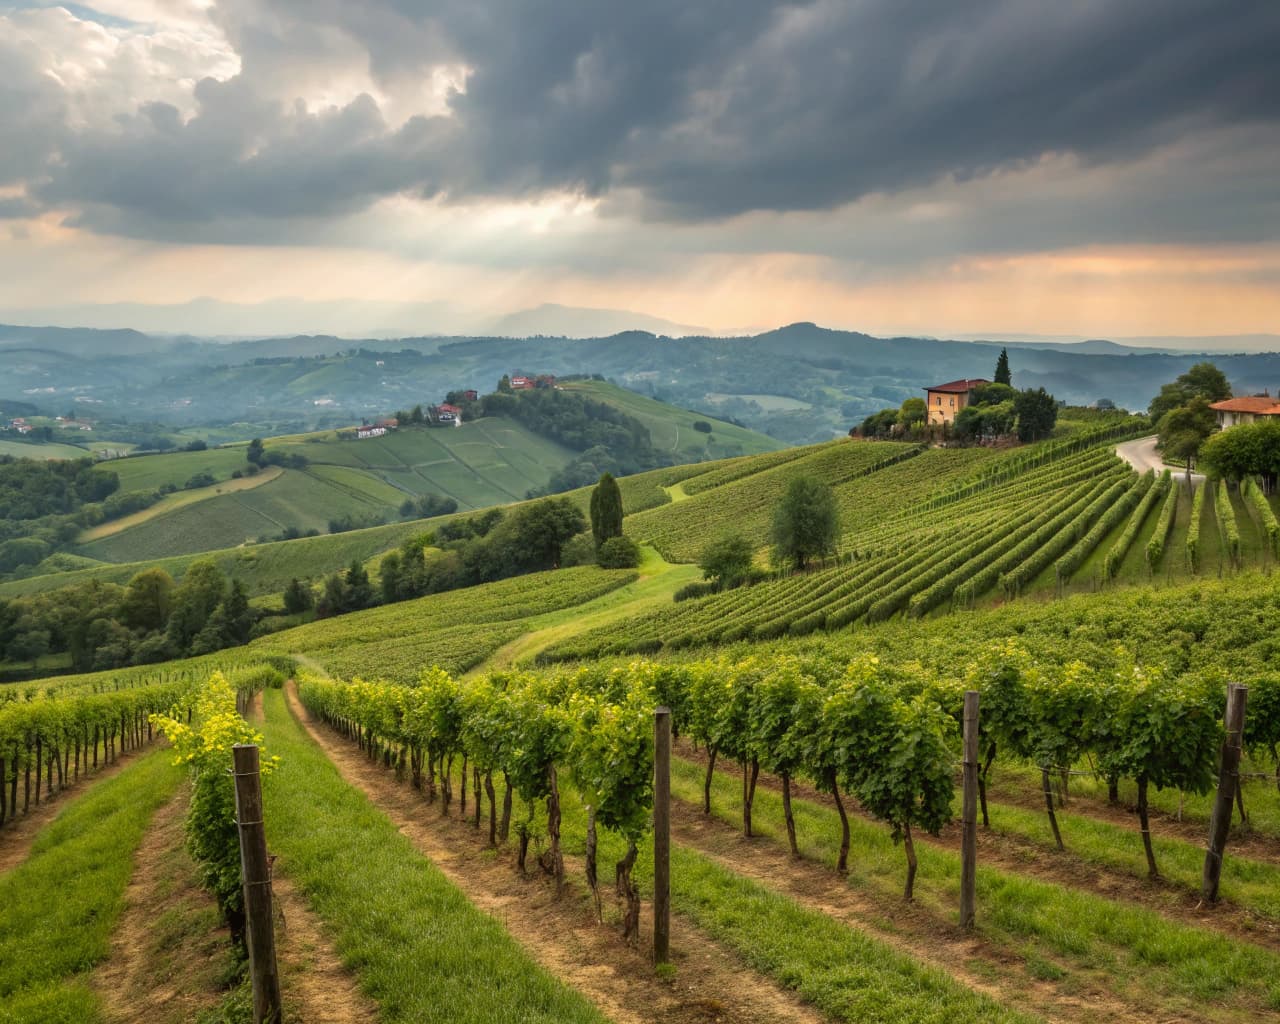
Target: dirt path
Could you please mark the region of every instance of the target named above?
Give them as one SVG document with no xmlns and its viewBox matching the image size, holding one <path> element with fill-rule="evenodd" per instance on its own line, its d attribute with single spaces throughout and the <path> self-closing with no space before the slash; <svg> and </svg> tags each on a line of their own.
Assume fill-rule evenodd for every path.
<svg viewBox="0 0 1280 1024">
<path fill-rule="evenodd" d="M 201 884 L 198 871 L 185 846 L 185 816 L 191 789 L 186 784 L 155 816 L 136 854 L 136 867 L 125 894 L 125 908 L 113 933 L 110 956 L 93 974 L 92 984 L 102 1001 L 104 1019 L 110 1024 L 184 1024 L 222 1003 L 235 966 L 229 933 L 212 898 Z M 276 927 L 277 953 L 287 1020 L 315 1024 L 362 1024 L 377 1017 L 376 1005 L 360 994 L 354 979 L 342 965 L 319 922 L 288 879 L 277 875 L 272 882 L 277 905 Z"/>
<path fill-rule="evenodd" d="M 125 893 L 125 908 L 113 932 L 109 957 L 92 975 L 92 985 L 102 1000 L 104 1019 L 112 1024 L 180 1024 L 217 1005 L 223 997 L 222 975 L 231 969 L 232 959 L 228 933 L 211 898 L 201 887 L 195 865 L 185 850 L 184 818 L 190 795 L 190 785 L 184 785 L 170 802 L 158 810 L 136 854 L 136 867 Z"/>
<path fill-rule="evenodd" d="M 677 915 L 671 924 L 676 976 L 672 983 L 661 980 L 644 953 L 623 943 L 616 929 L 597 923 L 587 892 L 573 877 L 559 901 L 543 878 L 521 878 L 509 853 L 494 854 L 470 825 L 455 818 L 443 818 L 413 789 L 362 756 L 358 750 L 309 717 L 291 684 L 286 691 L 291 711 L 348 782 L 365 793 L 398 827 L 476 906 L 497 919 L 537 962 L 593 1001 L 609 1017 L 620 1024 L 706 1024 L 764 1024 L 784 1020 L 815 1024 L 826 1019 L 788 992 L 752 972 L 702 932 Z"/>
<path fill-rule="evenodd" d="M 88 790 L 89 786 L 110 778 L 126 768 L 133 760 L 151 749 L 150 743 L 120 754 L 115 762 L 86 773 L 82 770 L 80 779 L 55 792 L 52 797 L 44 796 L 38 806 L 33 805 L 29 812 L 0 826 L 0 873 L 11 870 L 25 861 L 36 838 L 43 828 L 58 816 L 67 801 Z"/>
<path fill-rule="evenodd" d="M 272 878 L 272 891 L 275 899 L 277 951 L 284 1000 L 293 1020 L 319 1024 L 351 1024 L 377 1018 L 377 1005 L 360 992 L 357 981 L 342 963 L 322 924 L 289 878 L 277 871 Z M 246 719 L 261 723 L 264 719 L 262 690 L 252 696 Z"/>
<path fill-rule="evenodd" d="M 978 828 L 978 860 L 981 865 L 1086 892 L 1106 899 L 1139 905 L 1186 925 L 1222 932 L 1234 938 L 1280 952 L 1280 922 L 1256 914 L 1225 899 L 1214 905 L 1202 904 L 1198 894 L 1165 879 L 1151 880 L 1086 861 L 1072 854 L 1069 843 L 1064 853 L 1021 837 L 996 833 Z M 917 833 L 915 841 L 954 853 L 959 850 L 961 825 L 955 820 L 936 837 Z M 836 811 L 831 797 L 804 783 L 793 782 L 793 797 Z M 678 745 L 679 756 L 705 767 L 705 758 L 682 740 Z M 780 780 L 761 774 L 758 787 L 780 793 Z M 715 771 L 740 779 L 740 771 L 732 763 L 719 763 Z M 869 820 L 851 796 L 845 810 Z"/>
<path fill-rule="evenodd" d="M 963 985 L 1004 1004 L 1026 1008 L 1050 1021 L 1074 1022 L 1147 1020 L 1146 1015 L 1090 982 L 1082 983 L 1078 972 L 1071 977 L 1069 989 L 1033 977 L 1022 958 L 980 936 L 967 935 L 925 908 L 853 889 L 832 870 L 806 860 L 793 860 L 783 847 L 766 839 L 745 840 L 736 829 L 688 804 L 674 800 L 672 810 L 673 839 L 702 853 L 728 870 L 751 879 L 800 903 L 889 945 L 901 953 L 946 972 Z"/>
<path fill-rule="evenodd" d="M 319 919 L 289 879 L 277 873 L 272 879 L 272 891 L 275 898 L 277 957 L 287 1020 L 309 1024 L 361 1024 L 378 1019 L 377 1005 L 362 993 L 354 976 L 343 964 Z"/>
<path fill-rule="evenodd" d="M 1062 811 L 1107 822 L 1136 833 L 1138 828 L 1136 808 L 1124 801 L 1115 806 L 1095 797 L 1072 794 Z M 1238 812 L 1233 810 L 1233 823 L 1227 849 L 1228 853 L 1280 866 L 1280 838 L 1260 832 L 1240 829 Z M 993 766 L 994 783 L 989 787 L 989 799 L 1040 813 L 1044 813 L 1044 799 L 1037 780 L 1027 780 L 1007 775 L 1001 776 Z M 1185 816 L 1181 820 L 1174 814 L 1152 807 L 1149 814 L 1153 835 L 1158 838 L 1178 839 L 1202 847 L 1207 842 L 1208 822 Z M 1245 788 L 1246 811 L 1250 800 L 1250 788 Z M 1262 785 L 1274 786 L 1273 777 L 1269 777 Z M 1000 808 L 992 807 L 993 821 Z"/>
</svg>

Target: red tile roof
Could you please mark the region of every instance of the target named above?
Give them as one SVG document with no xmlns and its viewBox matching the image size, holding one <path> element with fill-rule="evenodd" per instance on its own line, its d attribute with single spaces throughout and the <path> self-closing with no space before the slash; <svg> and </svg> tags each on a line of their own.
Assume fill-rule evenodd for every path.
<svg viewBox="0 0 1280 1024">
<path fill-rule="evenodd" d="M 989 380 L 978 378 L 980 379 L 967 379 L 950 382 L 923 389 L 929 392 L 958 393 L 968 393 L 980 385 L 989 384 Z"/>
<path fill-rule="evenodd" d="M 1211 404 L 1210 408 L 1218 411 L 1238 413 L 1251 413 L 1257 415 L 1271 415 L 1280 416 L 1280 399 L 1263 396 L 1252 396 L 1229 399 Z"/>
</svg>

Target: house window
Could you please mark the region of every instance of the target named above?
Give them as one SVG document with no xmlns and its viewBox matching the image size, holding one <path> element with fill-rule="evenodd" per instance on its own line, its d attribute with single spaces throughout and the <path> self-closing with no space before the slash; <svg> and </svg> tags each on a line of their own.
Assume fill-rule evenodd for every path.
<svg viewBox="0 0 1280 1024">
<path fill-rule="evenodd" d="M 942 400 L 941 396 L 937 396 L 939 397 L 936 397 L 936 402 L 938 406 L 941 406 L 942 402 Z"/>
<path fill-rule="evenodd" d="M 955 399 L 953 398 L 949 400 L 950 402 L 950 407 L 954 408 L 955 404 Z"/>
</svg>

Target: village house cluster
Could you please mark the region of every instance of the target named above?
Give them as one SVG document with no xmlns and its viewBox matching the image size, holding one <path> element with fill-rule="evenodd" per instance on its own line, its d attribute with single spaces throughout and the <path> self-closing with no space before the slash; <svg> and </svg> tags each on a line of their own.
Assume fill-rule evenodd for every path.
<svg viewBox="0 0 1280 1024">
<path fill-rule="evenodd" d="M 426 425 L 459 426 L 463 423 L 464 411 L 463 406 L 447 401 L 422 408 Z M 533 376 L 518 374 L 504 378 L 511 391 L 525 391 L 539 389 L 557 388 L 555 375 L 541 374 Z M 372 424 L 360 425 L 356 431 L 356 439 L 366 439 L 384 436 L 401 425 L 396 417 L 378 419 Z M 480 395 L 474 388 L 448 394 L 455 401 L 478 402 Z"/>
</svg>

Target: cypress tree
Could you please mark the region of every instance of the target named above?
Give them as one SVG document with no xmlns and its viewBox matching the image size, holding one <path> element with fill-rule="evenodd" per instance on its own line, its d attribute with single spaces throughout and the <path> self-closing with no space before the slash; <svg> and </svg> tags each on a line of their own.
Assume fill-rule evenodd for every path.
<svg viewBox="0 0 1280 1024">
<path fill-rule="evenodd" d="M 597 552 L 604 542 L 614 537 L 623 536 L 623 509 L 621 493 L 618 484 L 611 474 L 604 472 L 592 492 L 590 504 L 590 515 L 593 538 Z"/>
<path fill-rule="evenodd" d="M 1007 352 L 1007 349 L 1002 348 L 996 366 L 994 377 L 994 383 L 1002 384 L 1011 386 L 1011 374 Z"/>
</svg>

